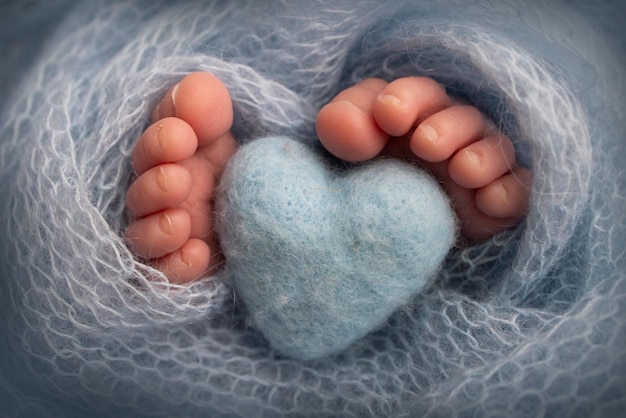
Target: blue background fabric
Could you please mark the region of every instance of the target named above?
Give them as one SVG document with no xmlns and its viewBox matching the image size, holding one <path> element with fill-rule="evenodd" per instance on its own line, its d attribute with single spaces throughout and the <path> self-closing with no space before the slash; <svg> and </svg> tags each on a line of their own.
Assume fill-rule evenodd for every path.
<svg viewBox="0 0 626 418">
<path fill-rule="evenodd" d="M 591 2 L 455 0 L 327 2 L 114 1 L 67 2 L 7 2 L 0 6 L 1 83 L 0 140 L 0 413 L 10 416 L 541 416 L 618 416 L 626 406 L 626 206 L 624 86 L 626 35 L 621 27 L 626 11 L 622 1 Z M 248 322 L 248 314 L 225 277 L 208 278 L 189 286 L 172 286 L 129 252 L 120 236 L 127 222 L 122 205 L 131 174 L 128 158 L 137 135 L 146 127 L 151 106 L 174 82 L 196 69 L 217 74 L 231 91 L 235 108 L 235 134 L 242 144 L 267 136 L 285 135 L 304 144 L 314 143 L 314 115 L 337 91 L 366 76 L 426 75 L 435 78 L 451 92 L 465 96 L 493 118 L 514 141 L 522 160 L 534 170 L 531 210 L 523 226 L 481 245 L 455 250 L 447 257 L 435 283 L 398 309 L 383 326 L 337 354 L 306 362 L 282 356 Z"/>
</svg>

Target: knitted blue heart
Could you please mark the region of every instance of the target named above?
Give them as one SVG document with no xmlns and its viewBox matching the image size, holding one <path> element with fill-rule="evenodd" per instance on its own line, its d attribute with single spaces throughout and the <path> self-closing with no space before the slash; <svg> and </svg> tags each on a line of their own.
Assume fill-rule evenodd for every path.
<svg viewBox="0 0 626 418">
<path fill-rule="evenodd" d="M 434 278 L 445 256 L 455 241 L 456 223 L 448 199 L 431 177 L 415 167 L 396 160 L 379 160 L 345 170 L 330 169 L 324 157 L 301 143 L 282 137 L 255 140 L 240 148 L 225 172 L 218 191 L 217 227 L 226 260 L 225 272 L 233 281 L 238 296 L 248 308 L 253 323 L 277 350 L 293 358 L 310 359 L 337 352 L 383 324 L 389 315 Z"/>
</svg>

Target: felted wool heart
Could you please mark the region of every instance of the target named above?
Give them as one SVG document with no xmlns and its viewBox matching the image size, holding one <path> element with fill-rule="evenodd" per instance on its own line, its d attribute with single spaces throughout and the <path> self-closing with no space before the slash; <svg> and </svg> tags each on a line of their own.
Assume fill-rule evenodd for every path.
<svg viewBox="0 0 626 418">
<path fill-rule="evenodd" d="M 343 170 L 331 169 L 325 157 L 302 143 L 282 137 L 272 137 L 253 141 L 240 148 L 225 172 L 218 191 L 217 229 L 226 260 L 225 274 L 231 277 L 238 295 L 249 311 L 253 325 L 261 331 L 273 347 L 284 354 L 297 359 L 311 359 L 337 352 L 383 324 L 390 314 L 433 279 L 456 237 L 456 219 L 446 196 L 432 177 L 408 163 L 390 159 L 375 161 Z"/>
</svg>

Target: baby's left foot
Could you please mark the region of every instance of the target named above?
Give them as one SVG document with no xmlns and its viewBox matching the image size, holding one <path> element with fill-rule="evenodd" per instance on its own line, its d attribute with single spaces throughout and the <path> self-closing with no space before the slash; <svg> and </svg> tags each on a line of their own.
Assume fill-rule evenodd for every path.
<svg viewBox="0 0 626 418">
<path fill-rule="evenodd" d="M 126 232 L 126 240 L 132 250 L 166 275 L 171 282 L 182 283 L 189 282 L 207 274 L 215 273 L 222 264 L 222 257 L 213 225 L 213 202 L 216 185 L 226 164 L 235 151 L 236 143 L 230 131 L 233 118 L 232 104 L 229 92 L 219 79 L 211 74 L 199 72 L 190 74 L 168 91 L 154 110 L 152 116 L 153 124 L 144 131 L 133 150 L 132 157 L 133 168 L 137 177 L 128 190 L 126 201 L 128 209 L 133 218 Z"/>
<path fill-rule="evenodd" d="M 327 150 L 339 158 L 352 162 L 363 162 L 381 154 L 411 160 L 431 171 L 443 185 L 451 199 L 460 222 L 461 235 L 470 242 L 484 241 L 497 233 L 514 226 L 522 220 L 528 209 L 531 174 L 529 170 L 518 166 L 512 142 L 491 123 L 474 107 L 448 96 L 443 88 L 432 79 L 421 77 L 405 77 L 388 83 L 381 79 L 367 79 L 341 92 L 319 112 L 317 123 L 318 136 Z"/>
</svg>

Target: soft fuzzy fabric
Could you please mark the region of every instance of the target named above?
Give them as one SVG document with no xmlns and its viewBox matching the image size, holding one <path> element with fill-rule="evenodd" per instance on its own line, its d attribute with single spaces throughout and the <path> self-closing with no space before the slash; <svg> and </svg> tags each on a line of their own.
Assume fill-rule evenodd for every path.
<svg viewBox="0 0 626 418">
<path fill-rule="evenodd" d="M 426 286 L 435 275 L 456 238 L 455 218 L 447 197 L 431 176 L 406 163 L 395 160 L 381 160 L 342 170 L 333 169 L 322 154 L 301 143 L 281 136 L 256 139 L 240 149 L 224 173 L 217 198 L 218 208 L 217 227 L 226 260 L 224 278 L 232 282 L 238 295 L 250 313 L 252 324 L 263 333 L 273 347 L 292 358 L 309 360 L 335 353 L 377 328 L 395 311 Z"/>
<path fill-rule="evenodd" d="M 450 0 L 306 2 L 240 1 L 158 1 L 16 2 L 1 5 L 2 93 L 0 128 L 0 333 L 0 412 L 9 416 L 73 417 L 96 416 L 460 416 L 618 416 L 626 406 L 626 248 L 625 114 L 623 2 Z M 156 100 L 175 82 L 193 70 L 211 71 L 222 78 L 232 92 L 236 113 L 235 134 L 243 144 L 268 135 L 284 135 L 308 145 L 315 141 L 313 122 L 317 110 L 339 90 L 366 76 L 428 75 L 475 102 L 513 138 L 523 160 L 535 171 L 530 214 L 521 227 L 483 245 L 454 250 L 446 259 L 433 286 L 410 299 L 379 328 L 337 354 L 309 361 L 285 358 L 275 352 L 253 326 L 233 287 L 223 276 L 186 286 L 172 286 L 129 252 L 121 237 L 125 224 L 124 197 L 130 177 L 129 154 Z"/>
</svg>

